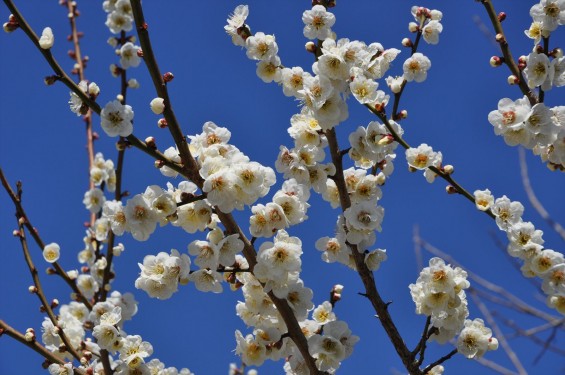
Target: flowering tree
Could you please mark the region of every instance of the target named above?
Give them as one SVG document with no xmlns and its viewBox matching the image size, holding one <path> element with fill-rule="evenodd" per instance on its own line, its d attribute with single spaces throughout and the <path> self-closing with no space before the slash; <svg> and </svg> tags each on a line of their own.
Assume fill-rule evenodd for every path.
<svg viewBox="0 0 565 375">
<path fill-rule="evenodd" d="M 470 37 L 483 47 L 495 43 L 487 58 L 466 46 L 466 30 L 457 20 L 466 12 L 458 5 L 439 10 L 403 5 L 377 14 L 380 24 L 374 27 L 375 13 L 323 0 L 303 10 L 297 5 L 272 9 L 272 4 L 226 7 L 223 14 L 215 7 L 170 12 L 136 0 L 104 1 L 102 10 L 85 5 L 84 14 L 97 14 L 99 19 L 80 17 L 77 2 L 61 2 L 65 10 L 43 4 L 48 15 L 4 1 L 11 13 L 3 28 L 10 33 L 3 44 L 14 46 L 0 70 L 10 84 L 32 99 L 35 113 L 18 117 L 18 129 L 3 129 L 3 140 L 2 182 L 17 217 L 14 240 L 2 242 L 11 255 L 19 242 L 32 277 L 31 293 L 39 298 L 45 318 L 38 329 L 26 329 L 34 320 L 16 297 L 2 313 L 1 332 L 42 355 L 50 373 L 166 373 L 217 372 L 240 356 L 231 373 L 247 372 L 246 366 L 266 366 L 266 370 L 299 374 L 396 370 L 416 374 L 473 370 L 472 358 L 498 373 L 524 373 L 543 356 L 561 359 L 557 341 L 565 310 L 564 257 L 557 251 L 561 230 L 550 218 L 550 241 L 529 219 L 509 171 L 516 154 L 502 143 L 532 150 L 549 169 L 533 164 L 536 181 L 544 180 L 559 213 L 564 201 L 558 196 L 565 159 L 564 107 L 552 97 L 564 83 L 565 60 L 554 42 L 565 19 L 564 2 L 545 0 L 509 15 L 495 12 L 490 0 L 467 5 L 477 17 Z M 500 289 L 524 284 L 522 274 L 531 279 L 543 301 L 500 292 L 507 307 L 544 321 L 538 328 L 521 316 L 517 325 L 494 317 L 473 284 L 473 274 L 454 264 L 458 260 L 494 278 Z M 421 264 L 421 251 L 411 252 L 409 225 L 422 223 L 414 242 L 417 248 L 439 253 L 424 237 L 433 239 L 448 251 Z M 514 263 L 508 263 L 487 237 L 479 213 L 502 232 L 503 247 Z M 44 96 L 31 91 L 40 85 L 11 72 L 22 68 L 26 75 L 48 71 Z M 70 24 L 72 70 L 66 73 L 62 46 Z M 513 333 L 542 341 L 531 345 L 510 345 Z M 27 312 L 21 329 L 12 322 L 10 310 Z M 19 65 L 19 52 L 45 59 Z M 271 88 L 250 86 L 254 73 Z M 230 12 L 222 41 L 207 33 L 224 33 L 221 23 Z M 517 262 L 521 272 L 495 272 Z M 526 36 L 502 30 L 511 21 L 511 30 L 526 29 Z M 80 212 L 69 210 L 69 202 L 85 203 Z M 30 282 L 20 270 L 14 286 Z M 504 354 L 488 359 L 500 341 Z M 79 116 L 86 128 L 66 126 Z M 195 291 L 221 293 L 225 302 Z M 297 37 L 309 40 L 298 56 Z M 496 69 L 485 73 L 480 66 L 489 60 Z M 97 47 L 103 32 L 111 48 Z M 76 157 L 86 140 L 88 158 Z M 70 112 L 55 116 L 68 100 Z M 48 277 L 36 272 L 49 262 Z M 397 167 L 406 160 L 412 175 Z M 73 261 L 77 247 L 80 270 Z M 531 358 L 532 346 L 542 353 Z M 15 106 L 6 95 L 6 108 Z M 555 360 L 545 366 L 555 371 Z M 97 54 L 86 58 L 90 47 Z"/>
</svg>

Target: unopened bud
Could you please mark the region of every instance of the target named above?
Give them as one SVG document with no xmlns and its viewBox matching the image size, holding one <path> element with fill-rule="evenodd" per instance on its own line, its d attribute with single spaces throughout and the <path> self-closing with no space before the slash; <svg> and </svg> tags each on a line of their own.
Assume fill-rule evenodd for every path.
<svg viewBox="0 0 565 375">
<path fill-rule="evenodd" d="M 116 149 L 119 151 L 124 151 L 127 147 L 127 143 L 122 140 L 121 140 L 116 143 Z"/>
<path fill-rule="evenodd" d="M 144 56 L 143 50 L 141 48 L 136 51 L 138 52 L 136 52 L 138 57 L 143 58 Z"/>
<path fill-rule="evenodd" d="M 507 80 L 507 81 L 510 85 L 514 85 L 519 83 L 519 79 L 518 77 L 514 75 L 510 75 Z"/>
<path fill-rule="evenodd" d="M 44 83 L 48 86 L 53 85 L 59 78 L 58 76 L 54 75 L 50 76 L 46 76 L 44 79 Z"/>
<path fill-rule="evenodd" d="M 29 293 L 33 294 L 38 292 L 36 291 L 38 290 L 36 286 L 32 285 L 31 284 L 28 288 Z"/>
<path fill-rule="evenodd" d="M 419 31 L 419 26 L 418 24 L 414 22 L 410 22 L 408 26 L 408 28 L 411 33 L 415 33 Z"/>
<path fill-rule="evenodd" d="M 563 49 L 559 48 L 556 48 L 552 50 L 550 54 L 555 58 L 559 58 L 563 57 L 564 53 L 563 54 Z"/>
<path fill-rule="evenodd" d="M 490 60 L 490 65 L 493 67 L 497 67 L 501 65 L 502 65 L 503 60 L 504 59 L 498 56 L 492 56 Z"/>
<path fill-rule="evenodd" d="M 167 83 L 173 80 L 174 79 L 174 75 L 170 72 L 168 72 L 164 74 L 163 77 L 164 82 Z"/>
<path fill-rule="evenodd" d="M 157 123 L 159 128 L 161 128 L 162 129 L 167 127 L 168 125 L 167 120 L 164 118 L 160 118 L 162 119 L 159 119 Z"/>
<path fill-rule="evenodd" d="M 158 114 L 160 114 L 164 112 L 165 106 L 164 99 L 159 97 L 155 97 L 150 103 L 150 107 L 153 113 Z"/>
<path fill-rule="evenodd" d="M 498 18 L 499 22 L 501 22 L 505 20 L 506 18 L 506 14 L 505 12 L 501 12 L 498 14 Z"/>
<path fill-rule="evenodd" d="M 25 334 L 24 337 L 27 342 L 31 342 L 35 340 L 35 333 L 33 329 L 28 329 Z"/>
<path fill-rule="evenodd" d="M 157 149 L 156 142 L 155 143 L 155 138 L 151 136 L 150 136 L 145 139 L 145 142 L 148 148 L 155 149 Z"/>
<path fill-rule="evenodd" d="M 398 118 L 396 119 L 406 119 L 408 115 L 408 114 L 407 110 L 403 109 L 405 110 L 402 110 L 398 113 L 396 117 Z"/>
<path fill-rule="evenodd" d="M 155 160 L 154 165 L 155 167 L 159 169 L 163 167 L 164 166 L 164 162 L 161 160 Z"/>
<path fill-rule="evenodd" d="M 412 47 L 412 41 L 408 38 L 403 38 L 401 44 L 405 47 Z"/>
<path fill-rule="evenodd" d="M 454 194 L 458 193 L 458 191 L 454 186 L 450 185 L 449 185 L 447 186 L 446 187 L 446 192 L 449 194 Z"/>
<path fill-rule="evenodd" d="M 53 299 L 51 302 L 51 308 L 56 308 L 59 304 L 59 303 L 58 299 Z"/>
<path fill-rule="evenodd" d="M 57 271 L 53 268 L 47 268 L 46 271 L 47 275 L 53 275 L 57 274 Z"/>
<path fill-rule="evenodd" d="M 445 165 L 443 168 L 444 173 L 449 174 L 447 175 L 451 175 L 454 171 L 454 167 L 451 165 Z"/>
<path fill-rule="evenodd" d="M 538 45 L 534 48 L 534 52 L 538 53 L 539 54 L 544 53 L 544 47 L 540 45 Z"/>
<path fill-rule="evenodd" d="M 21 236 L 21 232 L 19 230 L 15 229 L 12 233 L 14 237 L 19 237 Z"/>
<path fill-rule="evenodd" d="M 498 33 L 497 35 L 496 33 L 495 39 L 497 42 L 503 44 L 501 43 L 506 43 L 506 41 L 504 35 L 502 33 Z"/>
<path fill-rule="evenodd" d="M 394 138 L 391 134 L 387 134 L 383 136 L 377 143 L 379 146 L 383 146 L 391 144 L 393 141 L 394 143 Z"/>
<path fill-rule="evenodd" d="M 122 94 L 118 94 L 116 97 L 116 99 L 122 103 L 123 103 L 124 99 L 124 96 Z"/>
<path fill-rule="evenodd" d="M 311 53 L 315 53 L 316 51 L 316 46 L 314 42 L 310 41 L 306 43 L 305 46 L 306 51 L 310 52 Z"/>
</svg>

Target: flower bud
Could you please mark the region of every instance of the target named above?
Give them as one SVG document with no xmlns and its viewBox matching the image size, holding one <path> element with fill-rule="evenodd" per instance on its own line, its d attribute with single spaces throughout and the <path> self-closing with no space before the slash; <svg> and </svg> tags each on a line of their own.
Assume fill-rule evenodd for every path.
<svg viewBox="0 0 565 375">
<path fill-rule="evenodd" d="M 402 110 L 398 113 L 396 117 L 399 119 L 406 119 L 408 115 L 408 114 L 407 110 L 404 109 Z"/>
<path fill-rule="evenodd" d="M 128 80 L 128 87 L 132 89 L 136 89 L 140 87 L 139 83 L 136 79 L 132 78 Z"/>
<path fill-rule="evenodd" d="M 446 187 L 446 192 L 449 194 L 454 194 L 458 193 L 458 191 L 454 186 L 450 185 L 449 185 L 447 186 Z"/>
<path fill-rule="evenodd" d="M 497 17 L 499 21 L 500 22 L 504 21 L 506 18 L 506 13 L 504 12 L 500 12 Z"/>
<path fill-rule="evenodd" d="M 495 39 L 498 43 L 502 43 L 500 44 L 506 43 L 506 41 L 504 35 L 502 33 L 497 33 L 499 34 L 496 34 Z"/>
<path fill-rule="evenodd" d="M 501 65 L 502 65 L 503 60 L 504 59 L 498 56 L 492 56 L 490 60 L 490 65 L 493 67 L 497 67 Z"/>
<path fill-rule="evenodd" d="M 157 123 L 159 128 L 161 128 L 162 129 L 167 127 L 168 125 L 167 120 L 164 118 L 160 118 L 162 119 L 159 119 Z"/>
<path fill-rule="evenodd" d="M 403 38 L 401 44 L 405 47 L 412 47 L 412 41 L 408 38 Z"/>
<path fill-rule="evenodd" d="M 165 165 L 163 161 L 161 160 L 155 160 L 154 165 L 155 167 L 159 169 L 163 167 Z"/>
<path fill-rule="evenodd" d="M 442 168 L 444 172 L 445 173 L 448 175 L 451 175 L 454 171 L 454 167 L 451 165 L 446 165 Z"/>
<path fill-rule="evenodd" d="M 314 53 L 316 52 L 316 46 L 314 42 L 310 41 L 305 44 L 305 48 L 307 52 Z"/>
<path fill-rule="evenodd" d="M 418 24 L 414 22 L 410 22 L 408 26 L 408 28 L 411 33 L 415 33 L 419 31 L 419 26 Z"/>
<path fill-rule="evenodd" d="M 150 103 L 150 107 L 153 112 L 153 113 L 158 114 L 164 113 L 163 112 L 165 108 L 164 99 L 162 98 L 156 97 L 158 98 L 154 98 Z"/>
<path fill-rule="evenodd" d="M 174 75 L 170 72 L 168 72 L 164 74 L 163 77 L 164 82 L 167 83 L 173 80 L 174 79 Z"/>
<path fill-rule="evenodd" d="M 38 290 L 36 286 L 32 285 L 31 284 L 28 288 L 29 293 L 33 294 L 37 293 Z"/>
<path fill-rule="evenodd" d="M 519 78 L 514 75 L 510 75 L 507 80 L 510 85 L 514 85 L 519 83 Z"/>
<path fill-rule="evenodd" d="M 143 50 L 141 48 L 139 49 L 138 49 L 136 53 L 138 57 L 143 58 L 144 56 Z"/>
<path fill-rule="evenodd" d="M 54 36 L 51 28 L 50 27 L 46 27 L 43 31 L 41 36 L 38 42 L 41 48 L 44 49 L 49 49 L 53 46 L 54 42 Z"/>
<path fill-rule="evenodd" d="M 557 59 L 563 57 L 563 49 L 559 48 L 556 48 L 552 50 L 550 54 L 555 58 Z"/>
<path fill-rule="evenodd" d="M 154 149 L 158 149 L 157 148 L 155 141 L 155 138 L 151 136 L 150 136 L 145 139 L 145 142 L 148 148 Z"/>
<path fill-rule="evenodd" d="M 32 328 L 28 328 L 25 333 L 24 337 L 27 342 L 31 342 L 35 340 L 35 333 L 33 329 Z"/>
</svg>

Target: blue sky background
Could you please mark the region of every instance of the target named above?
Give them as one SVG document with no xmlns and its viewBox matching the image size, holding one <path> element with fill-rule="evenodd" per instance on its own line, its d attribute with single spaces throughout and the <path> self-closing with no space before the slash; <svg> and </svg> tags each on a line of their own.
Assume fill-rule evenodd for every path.
<svg viewBox="0 0 565 375">
<path fill-rule="evenodd" d="M 496 197 L 505 195 L 526 205 L 525 218 L 543 230 L 547 248 L 563 251 L 563 241 L 548 228 L 527 202 L 520 178 L 517 149 L 506 146 L 502 138 L 496 136 L 486 117 L 502 97 L 520 98 L 519 89 L 506 85 L 507 68 L 492 69 L 488 59 L 499 52 L 478 25 L 477 18 L 491 30 L 486 13 L 480 3 L 429 1 L 415 4 L 442 10 L 444 30 L 436 47 L 422 43 L 419 49 L 433 61 L 426 82 L 408 85 L 401 103 L 410 115 L 402 124 L 407 142 L 414 146 L 425 142 L 444 154 L 444 162 L 455 166 L 455 178 L 470 191 L 489 188 Z M 280 145 L 293 146 L 287 132 L 290 117 L 299 110 L 297 102 L 284 96 L 280 87 L 262 82 L 255 74 L 255 65 L 240 48 L 233 46 L 223 29 L 227 16 L 240 3 L 229 1 L 203 2 L 170 1 L 166 3 L 147 1 L 143 5 L 161 72 L 172 71 L 176 78 L 168 85 L 172 103 L 186 135 L 199 133 L 207 120 L 232 130 L 231 142 L 254 160 L 273 167 Z M 89 183 L 83 122 L 68 110 L 68 89 L 61 84 L 46 87 L 42 79 L 52 73 L 43 58 L 21 31 L 0 35 L 0 164 L 10 181 L 23 180 L 26 211 L 46 243 L 58 242 L 62 250 L 61 263 L 65 269 L 78 269 L 76 255 L 81 249 L 88 214 L 81 201 Z M 535 287 L 518 273 L 492 240 L 491 233 L 505 243 L 506 239 L 491 219 L 461 197 L 445 195 L 443 181 L 428 184 L 420 173 L 409 174 L 401 151 L 392 177 L 383 188 L 384 223 L 375 246 L 387 249 L 389 258 L 375 275 L 383 299 L 393 301 L 389 310 L 409 347 L 415 347 L 426 317 L 415 315 L 408 287 L 419 276 L 412 243 L 412 228 L 418 224 L 422 237 L 453 256 L 470 271 L 476 272 L 543 310 L 548 310 Z M 187 367 L 197 374 L 226 374 L 230 362 L 236 362 L 234 329 L 249 333 L 235 313 L 235 303 L 243 298 L 238 291 L 204 295 L 189 284 L 167 301 L 152 300 L 133 286 L 144 256 L 173 248 L 186 252 L 187 243 L 204 235 L 189 235 L 176 227 L 163 227 L 144 242 L 136 242 L 129 234 L 118 239 L 126 244 L 126 252 L 114 262 L 117 278 L 112 286 L 123 293 L 132 291 L 139 302 L 139 313 L 125 327 L 127 334 L 138 334 L 154 345 L 154 355 L 169 366 Z M 314 290 L 314 304 L 322 303 L 335 283 L 346 286 L 335 313 L 361 338 L 352 356 L 342 364 L 340 374 L 401 374 L 404 370 L 367 300 L 356 294 L 364 290 L 357 274 L 340 265 L 323 263 L 313 243 L 320 237 L 332 234 L 338 212 L 313 196 L 308 221 L 289 230 L 303 240 L 303 281 Z M 338 1 L 334 31 L 341 37 L 403 49 L 389 73 L 398 76 L 410 52 L 399 45 L 403 37 L 411 37 L 407 29 L 412 1 Z M 17 239 L 10 235 L 15 227 L 14 208 L 5 193 L 0 193 L 0 249 L 2 258 L 0 318 L 21 331 L 33 326 L 39 335 L 42 320 L 37 299 L 26 291 L 31 282 Z M 276 35 L 282 64 L 311 70 L 312 56 L 304 51 L 301 15 L 310 5 L 310 1 L 274 2 L 250 0 L 250 29 Z M 119 80 L 111 78 L 108 66 L 119 61 L 106 41 L 111 34 L 104 24 L 106 17 L 99 2 L 79 2 L 82 51 L 91 58 L 85 76 L 102 87 L 98 102 L 103 106 L 119 92 Z M 17 4 L 37 33 L 49 25 L 57 38 L 52 51 L 64 68 L 70 70 L 74 64 L 65 54 L 73 46 L 64 39 L 69 31 L 66 10 L 53 1 L 29 0 Z M 162 151 L 173 144 L 166 130 L 159 129 L 147 103 L 156 96 L 144 64 L 127 72 L 141 83 L 141 89 L 129 91 L 128 100 L 135 112 L 134 134 L 142 139 L 152 134 Z M 534 190 L 556 220 L 565 223 L 564 174 L 551 172 L 530 152 L 527 159 Z M 124 189 L 136 195 L 152 184 L 164 186 L 168 180 L 153 168 L 153 159 L 132 148 L 125 156 Z M 522 34 L 531 22 L 528 12 L 534 1 L 498 2 L 494 5 L 509 14 L 504 26 L 515 57 L 529 53 L 533 42 Z M 6 336 L 0 340 L 0 375 L 41 373 L 41 357 Z M 510 340 L 513 348 L 531 374 L 565 374 L 565 358 L 548 352 L 534 365 L 541 348 L 521 338 Z M 337 129 L 341 147 L 347 147 L 347 133 L 376 119 L 361 106 L 350 100 L 350 118 Z M 459 374 L 493 373 L 479 364 L 457 356 L 446 363 L 446 373 Z M 68 302 L 69 292 L 62 282 L 40 272 L 49 297 Z M 95 116 L 94 129 L 102 135 L 94 147 L 107 158 L 116 159 L 115 140 L 105 136 Z M 543 322 L 491 304 L 489 308 L 529 329 Z M 426 356 L 426 363 L 450 351 L 453 347 L 431 344 Z M 545 97 L 548 105 L 563 105 L 563 90 L 555 89 Z M 513 369 L 502 348 L 485 357 Z M 282 373 L 282 363 L 266 363 L 260 374 Z M 46 268 L 39 249 L 32 247 L 36 266 Z M 249 210 L 237 215 L 242 227 L 247 229 Z M 560 331 L 552 344 L 564 348 L 564 335 Z M 471 319 L 482 315 L 470 301 Z M 563 30 L 558 30 L 552 40 L 565 41 Z M 1 6 L 0 19 L 7 20 L 9 11 Z M 513 331 L 502 324 L 505 334 Z M 547 339 L 549 330 L 539 336 Z M 275 191 L 282 182 L 279 176 Z"/>
</svg>

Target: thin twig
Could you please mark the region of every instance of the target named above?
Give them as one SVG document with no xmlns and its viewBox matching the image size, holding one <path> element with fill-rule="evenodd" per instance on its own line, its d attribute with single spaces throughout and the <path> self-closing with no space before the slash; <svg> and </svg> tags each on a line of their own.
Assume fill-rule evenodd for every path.
<svg viewBox="0 0 565 375">
<path fill-rule="evenodd" d="M 18 217 L 22 219 L 25 226 L 41 251 L 45 248 L 45 244 L 39 235 L 37 230 L 32 225 L 23 207 L 19 198 L 10 186 L 3 172 L 2 168 L 0 168 L 0 180 L 4 188 L 10 197 L 15 206 Z M 65 270 L 60 266 L 58 262 L 51 263 L 58 274 L 63 279 L 76 295 L 78 301 L 82 302 L 90 310 L 92 309 L 92 305 L 90 302 L 82 293 L 78 288 L 74 280 L 70 279 Z"/>
<path fill-rule="evenodd" d="M 508 67 L 514 76 L 518 77 L 518 85 L 522 93 L 527 96 L 529 101 L 532 106 L 538 103 L 538 99 L 535 95 L 529 88 L 524 78 L 522 73 L 515 62 L 511 53 L 508 42 L 500 21 L 491 0 L 481 0 L 481 2 L 484 6 L 486 11 L 493 26 L 496 34 L 502 37 L 499 42 L 500 48 L 504 58 L 504 62 Z"/>
<path fill-rule="evenodd" d="M 549 214 L 545 208 L 538 199 L 532 187 L 529 176 L 527 167 L 525 151 L 523 147 L 518 147 L 519 154 L 520 170 L 522 179 L 522 183 L 525 191 L 532 206 L 538 213 L 559 236 L 565 241 L 565 228 L 559 223 L 554 220 Z"/>
<path fill-rule="evenodd" d="M 58 357 L 48 350 L 35 339 L 31 341 L 26 340 L 25 335 L 9 325 L 4 321 L 0 319 L 0 335 L 6 334 L 22 344 L 27 347 L 33 350 L 39 354 L 47 360 L 52 363 L 56 363 L 60 365 L 64 365 L 67 363 Z M 73 367 L 74 375 L 86 375 L 86 371 L 75 367 Z"/>
<path fill-rule="evenodd" d="M 474 291 L 471 291 L 471 296 L 473 300 L 478 307 L 485 318 L 488 324 L 494 332 L 501 346 L 516 369 L 520 375 L 526 375 L 527 372 L 521 363 L 515 352 L 514 352 L 505 336 L 495 320 L 489 310 Z"/>
</svg>

